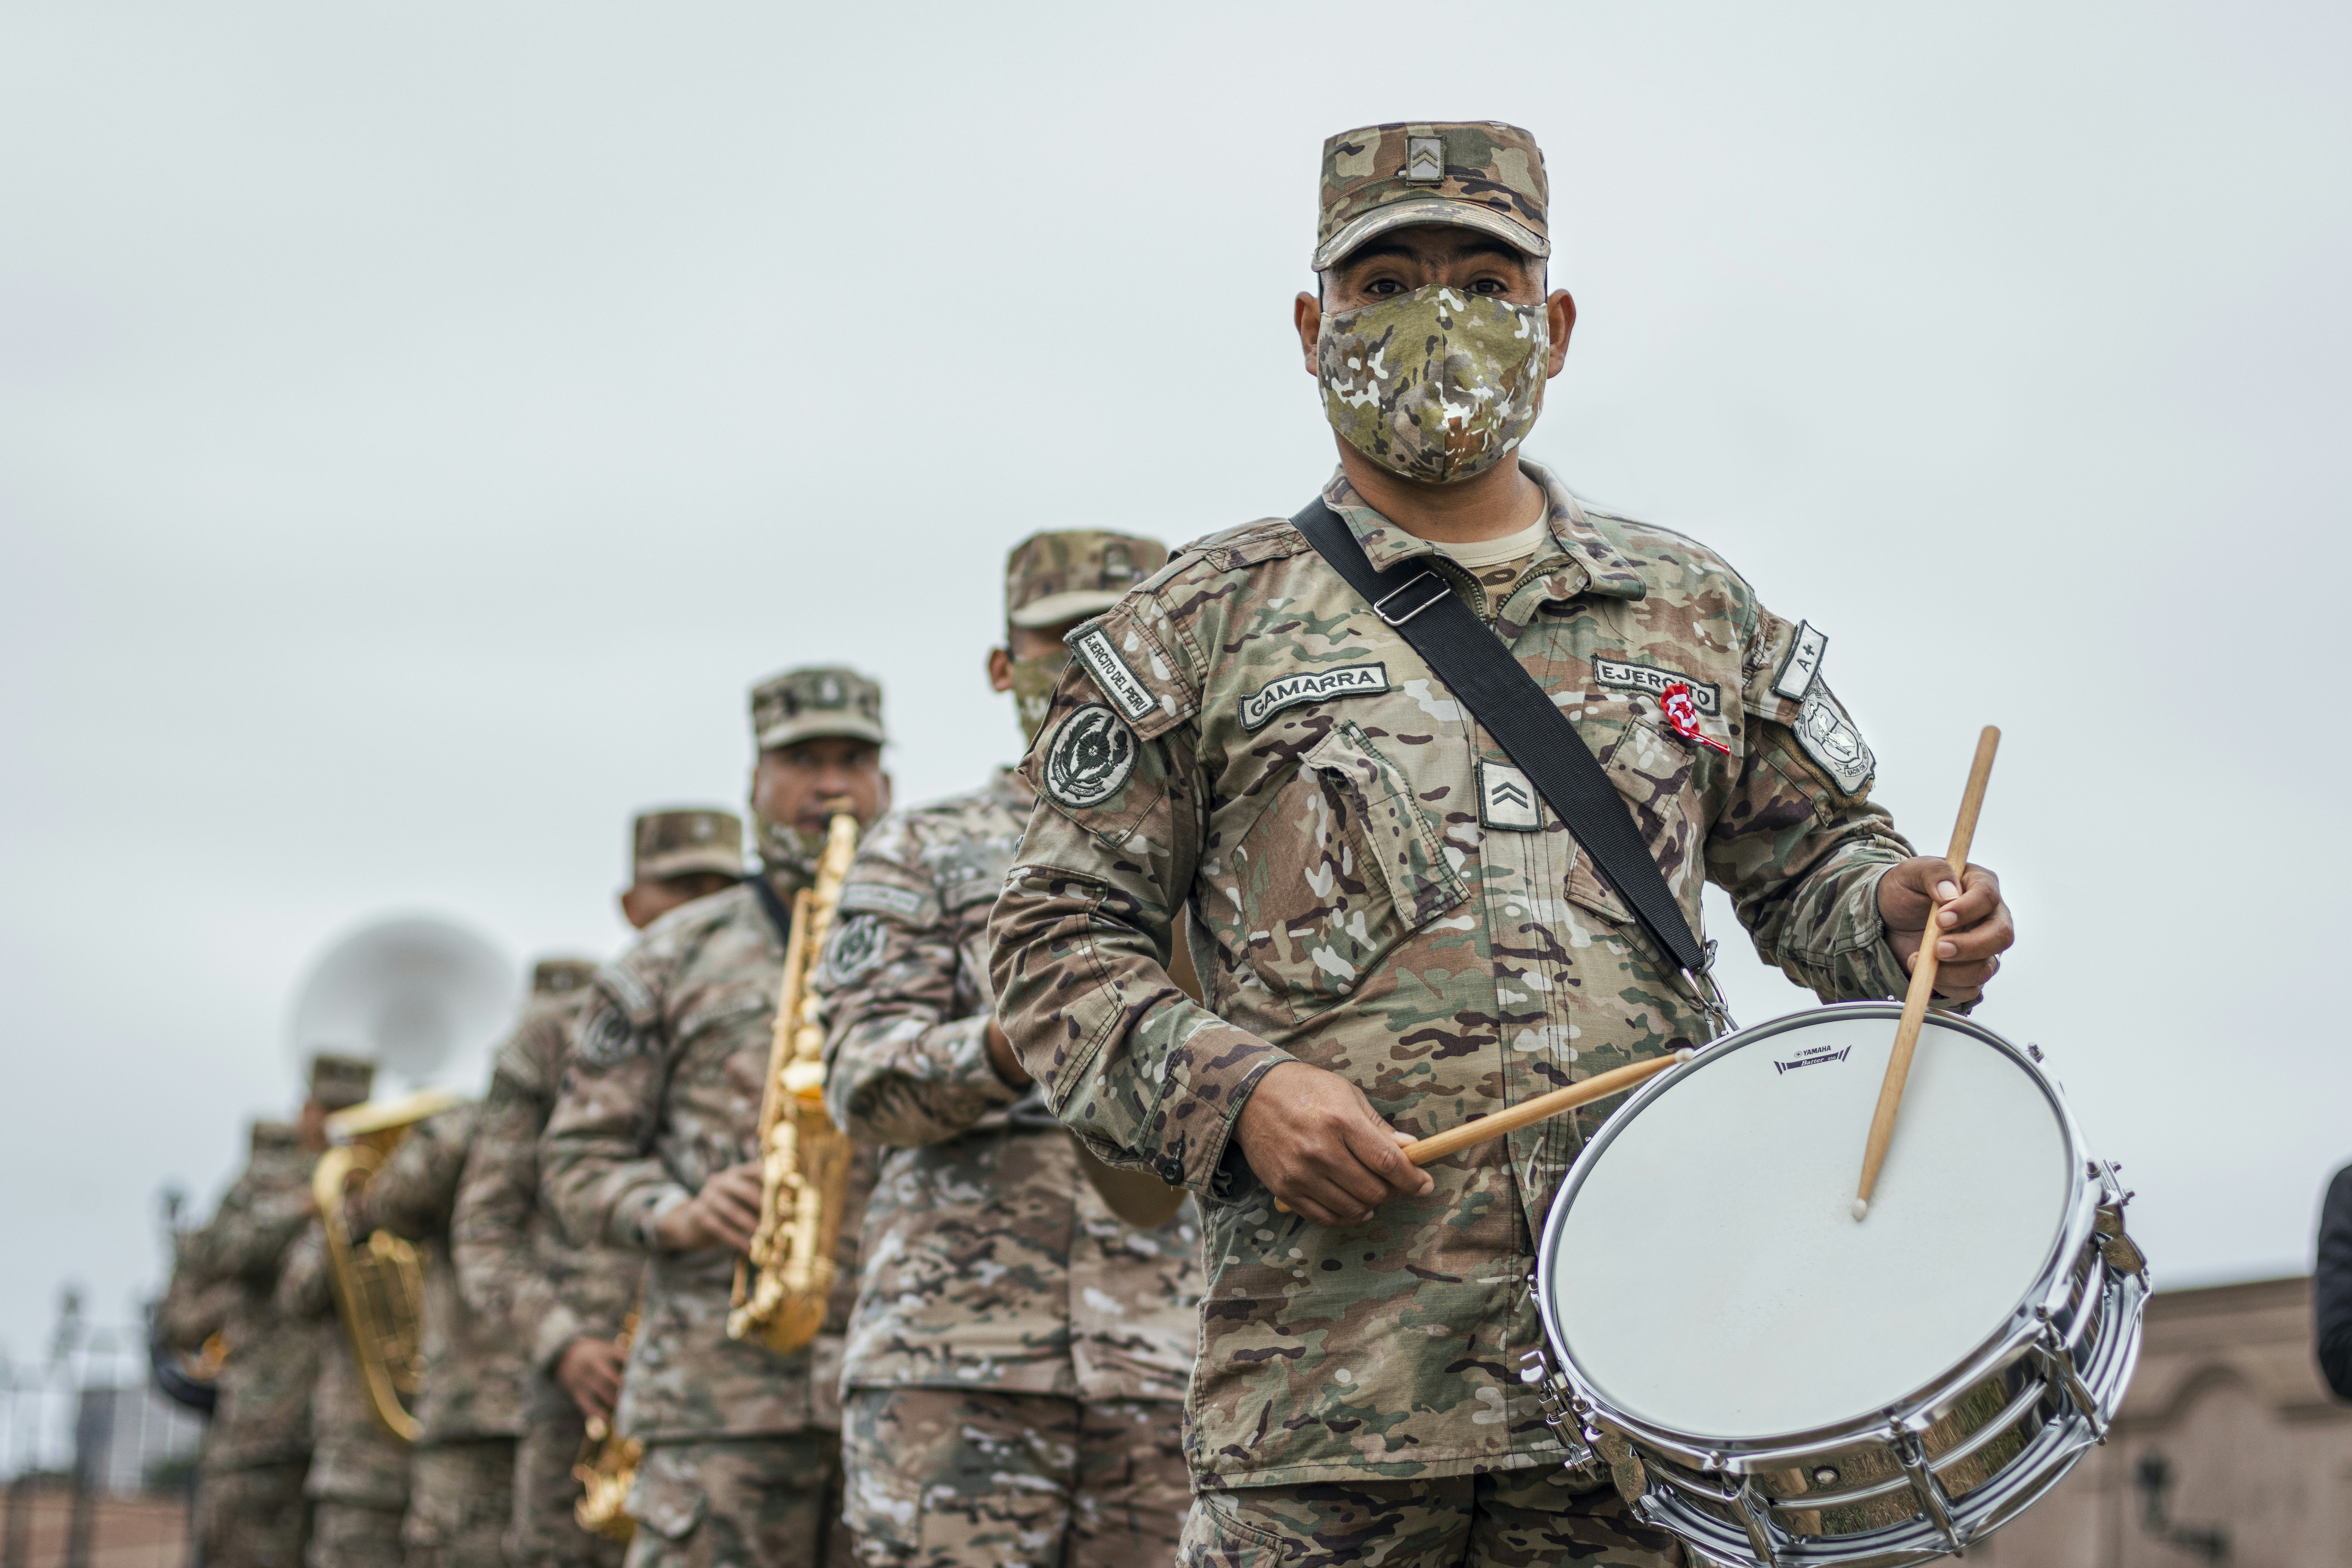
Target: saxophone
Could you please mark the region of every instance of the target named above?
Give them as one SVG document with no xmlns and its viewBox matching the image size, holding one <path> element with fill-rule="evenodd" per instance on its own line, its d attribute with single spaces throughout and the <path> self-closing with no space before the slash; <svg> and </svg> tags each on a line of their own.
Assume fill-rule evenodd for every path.
<svg viewBox="0 0 2352 1568">
<path fill-rule="evenodd" d="M 345 1192 L 365 1184 L 415 1124 L 461 1102 L 445 1090 L 426 1090 L 398 1099 L 363 1103 L 331 1114 L 326 1128 L 338 1143 L 320 1158 L 312 1175 L 312 1191 L 324 1231 L 331 1287 L 355 1357 L 371 1412 L 383 1428 L 404 1444 L 415 1442 L 422 1429 L 411 1411 L 422 1373 L 423 1258 L 412 1245 L 380 1228 L 363 1239 L 351 1237 L 345 1224 Z"/>
<path fill-rule="evenodd" d="M 640 1439 L 620 1437 L 607 1418 L 590 1416 L 572 1475 L 583 1486 L 583 1495 L 574 1502 L 574 1519 L 582 1531 L 623 1544 L 633 1539 L 636 1521 L 625 1508 L 644 1448 Z M 625 1357 L 631 1345 L 642 1309 L 640 1305 L 628 1312 L 616 1342 Z"/>
<path fill-rule="evenodd" d="M 727 1334 L 787 1355 L 811 1343 L 823 1326 L 837 1271 L 835 1255 L 851 1168 L 851 1144 L 824 1107 L 824 1033 L 808 981 L 822 951 L 859 837 L 858 823 L 847 811 L 833 816 L 813 888 L 796 894 L 759 1123 L 763 1192 L 760 1217 L 748 1250 L 738 1261 Z"/>
</svg>

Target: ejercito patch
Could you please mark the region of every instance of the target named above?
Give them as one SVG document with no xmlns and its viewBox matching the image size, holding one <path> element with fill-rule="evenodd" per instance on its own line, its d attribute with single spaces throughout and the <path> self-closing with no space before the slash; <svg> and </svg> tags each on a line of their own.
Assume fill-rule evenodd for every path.
<svg viewBox="0 0 2352 1568">
<path fill-rule="evenodd" d="M 1875 757 L 1843 709 L 1824 687 L 1816 685 L 1808 692 L 1793 731 L 1803 752 L 1824 771 L 1842 793 L 1851 795 L 1858 793 L 1874 773 Z"/>
<path fill-rule="evenodd" d="M 1643 691 L 1654 696 L 1663 693 L 1668 687 L 1678 684 L 1688 688 L 1693 703 L 1700 712 L 1711 717 L 1720 713 L 1719 688 L 1714 684 L 1698 681 L 1682 672 L 1603 657 L 1595 657 L 1593 663 L 1595 683 L 1606 688 Z"/>
<path fill-rule="evenodd" d="M 1104 703 L 1089 703 L 1074 711 L 1056 731 L 1042 769 L 1044 787 L 1050 797 L 1066 808 L 1086 809 L 1099 804 L 1122 789 L 1135 764 L 1137 740 L 1129 726 Z"/>
<path fill-rule="evenodd" d="M 1240 713 L 1245 731 L 1255 731 L 1276 713 L 1288 707 L 1342 696 L 1386 692 L 1390 688 L 1383 663 L 1301 671 L 1279 678 L 1241 699 Z"/>
</svg>

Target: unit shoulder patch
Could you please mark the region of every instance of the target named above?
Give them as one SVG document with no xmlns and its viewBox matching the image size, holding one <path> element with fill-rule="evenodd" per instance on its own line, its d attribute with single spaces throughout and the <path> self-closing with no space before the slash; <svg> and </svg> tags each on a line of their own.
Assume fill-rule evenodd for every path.
<svg viewBox="0 0 2352 1568">
<path fill-rule="evenodd" d="M 1717 685 L 1699 681 L 1684 672 L 1605 657 L 1596 657 L 1593 665 L 1595 680 L 1601 687 L 1641 691 L 1658 697 L 1674 685 L 1686 687 L 1692 702 L 1700 712 L 1711 717 L 1718 715 L 1722 707 Z"/>
<path fill-rule="evenodd" d="M 1071 640 L 1072 650 L 1095 679 L 1097 684 L 1129 720 L 1139 720 L 1152 712 L 1158 705 L 1152 692 L 1137 676 L 1113 645 L 1108 632 L 1099 625 L 1085 628 Z"/>
<path fill-rule="evenodd" d="M 844 986 L 880 963 L 885 945 L 880 921 L 874 913 L 859 913 L 835 928 L 828 937 L 824 962 L 826 978 L 835 986 Z"/>
<path fill-rule="evenodd" d="M 1825 687 L 1815 687 L 1807 694 L 1793 731 L 1800 747 L 1824 772 L 1842 793 L 1851 795 L 1859 793 L 1874 773 L 1875 757 L 1844 710 Z"/>
<path fill-rule="evenodd" d="M 1385 692 L 1390 689 L 1384 664 L 1372 664 L 1306 670 L 1280 677 L 1241 699 L 1240 714 L 1245 731 L 1255 731 L 1263 726 L 1274 714 L 1288 707 L 1338 697 Z"/>
<path fill-rule="evenodd" d="M 1059 805 L 1079 811 L 1097 805 L 1121 790 L 1133 770 L 1139 744 L 1132 731 L 1108 705 L 1091 702 L 1075 710 L 1057 729 L 1042 769 L 1045 792 Z"/>
</svg>

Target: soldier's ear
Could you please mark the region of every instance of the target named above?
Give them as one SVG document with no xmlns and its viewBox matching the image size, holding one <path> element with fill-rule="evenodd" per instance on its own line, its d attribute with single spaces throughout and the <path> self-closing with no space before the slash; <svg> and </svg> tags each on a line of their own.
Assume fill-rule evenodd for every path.
<svg viewBox="0 0 2352 1568">
<path fill-rule="evenodd" d="M 877 808 L 877 817 L 887 815 L 891 807 L 893 794 L 893 781 L 887 772 L 882 774 Z"/>
<path fill-rule="evenodd" d="M 1294 325 L 1300 341 L 1304 368 L 1310 376 L 1318 374 L 1317 348 L 1322 311 L 1321 302 L 1318 296 L 1302 291 L 1294 300 Z"/>
<path fill-rule="evenodd" d="M 986 663 L 989 683 L 992 690 L 1000 693 L 1011 690 L 1013 684 L 1013 663 L 1009 649 L 1003 647 L 993 647 L 989 652 Z"/>
</svg>

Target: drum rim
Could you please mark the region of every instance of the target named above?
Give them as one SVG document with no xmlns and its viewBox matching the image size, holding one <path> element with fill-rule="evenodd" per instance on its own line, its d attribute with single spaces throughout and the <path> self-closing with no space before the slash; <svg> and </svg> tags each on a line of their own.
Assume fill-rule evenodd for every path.
<svg viewBox="0 0 2352 1568">
<path fill-rule="evenodd" d="M 1638 1088 L 1579 1154 L 1550 1202 L 1537 1258 L 1537 1305 L 1549 1348 L 1577 1394 L 1610 1424 L 1662 1448 L 1698 1457 L 1780 1460 L 1838 1447 L 1906 1422 L 1958 1397 L 2030 1345 L 2038 1328 L 2034 1308 L 2047 1302 L 2095 1231 L 2096 1213 L 2088 1146 L 2057 1085 L 2026 1052 L 1974 1019 L 1939 1010 L 1931 1021 L 1959 1030 L 2004 1053 L 2031 1077 L 2056 1114 L 2067 1153 L 2068 1188 L 2061 1223 L 2032 1283 L 1999 1326 L 1937 1379 L 1852 1418 L 1798 1431 L 1733 1439 L 1664 1426 L 1622 1409 L 1601 1394 L 1569 1350 L 1555 1316 L 1552 1259 L 1570 1200 L 1603 1152 L 1639 1111 L 1717 1053 L 1752 1044 L 1829 1018 L 1899 1018 L 1904 1007 L 1898 1001 L 1858 1001 L 1801 1010 L 1709 1040 L 1684 1067 L 1658 1075 Z"/>
</svg>

